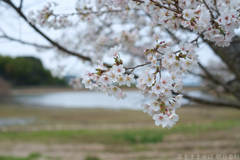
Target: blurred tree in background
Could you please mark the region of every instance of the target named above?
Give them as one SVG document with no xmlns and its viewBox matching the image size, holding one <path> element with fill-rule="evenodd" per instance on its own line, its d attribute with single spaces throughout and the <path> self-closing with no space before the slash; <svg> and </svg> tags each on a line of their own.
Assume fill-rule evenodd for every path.
<svg viewBox="0 0 240 160">
<path fill-rule="evenodd" d="M 65 81 L 51 75 L 50 71 L 44 68 L 41 61 L 39 59 L 32 57 L 20 57 L 12 58 L 8 56 L 4 57 L 5 56 L 0 56 L 0 76 L 11 83 L 12 85 L 17 86 L 39 85 L 66 85 Z"/>
</svg>

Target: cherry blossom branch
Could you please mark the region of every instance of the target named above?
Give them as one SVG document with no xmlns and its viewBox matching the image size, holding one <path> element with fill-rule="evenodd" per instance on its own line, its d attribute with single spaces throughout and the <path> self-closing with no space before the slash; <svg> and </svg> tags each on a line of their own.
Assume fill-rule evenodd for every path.
<svg viewBox="0 0 240 160">
<path fill-rule="evenodd" d="M 140 67 L 144 67 L 143 66 L 151 64 L 151 62 L 146 62 L 146 63 L 132 67 L 125 67 L 125 70 L 128 70 L 133 69 L 129 72 L 132 73 L 136 68 Z"/>
<path fill-rule="evenodd" d="M 218 15 L 219 17 L 220 13 L 218 12 L 219 11 L 211 7 L 212 10 L 215 11 Z"/>
<path fill-rule="evenodd" d="M 80 15 L 84 15 L 95 14 L 99 14 L 100 15 L 106 13 L 117 13 L 127 11 L 139 11 L 139 9 L 127 9 L 123 10 L 110 10 L 106 11 L 94 12 L 86 12 L 88 13 L 80 12 L 65 14 L 50 14 L 53 16 L 67 16 Z"/>
<path fill-rule="evenodd" d="M 205 31 L 204 31 L 200 33 L 195 39 L 190 42 L 190 43 L 194 43 L 196 40 L 196 43 L 201 36 L 202 36 Z"/>
<path fill-rule="evenodd" d="M 26 17 L 19 8 L 16 7 L 11 1 L 12 0 L 4 0 L 2 1 L 10 5 L 20 16 L 21 17 L 31 26 L 34 30 L 42 36 L 53 45 L 57 47 L 59 49 L 69 54 L 70 55 L 72 55 L 84 60 L 91 61 L 91 58 L 87 57 L 75 52 L 69 50 L 60 45 L 56 42 L 55 42 L 42 32 L 35 26 L 30 23 L 27 19 Z"/>
<path fill-rule="evenodd" d="M 184 10 L 179 6 L 179 1 L 178 0 L 174 0 L 175 5 L 178 11 L 182 10 L 180 11 Z"/>
<path fill-rule="evenodd" d="M 196 44 L 199 49 L 198 40 L 201 36 L 202 36 L 205 31 L 202 31 L 195 39 L 190 42 L 191 43 L 197 42 L 196 43 Z"/>
<path fill-rule="evenodd" d="M 149 0 L 152 2 L 157 6 L 161 8 L 165 8 L 166 9 L 174 12 L 179 14 L 182 12 L 178 10 L 173 8 L 167 7 L 163 5 L 162 5 L 158 2 L 153 0 Z"/>
<path fill-rule="evenodd" d="M 214 16 L 211 10 L 205 1 L 206 0 L 203 0 L 203 2 L 209 11 L 211 15 L 212 21 L 214 18 Z"/>
<path fill-rule="evenodd" d="M 162 5 L 158 2 L 153 0 L 149 0 L 152 2 L 157 6 L 160 8 L 165 8 L 166 9 L 180 14 L 181 12 L 176 9 L 172 8 Z M 133 1 L 141 3 L 146 3 L 144 1 L 140 0 L 131 0 Z"/>
<path fill-rule="evenodd" d="M 146 63 L 132 67 L 125 67 L 124 66 L 125 70 L 128 70 L 133 69 L 129 72 L 131 73 L 137 68 L 145 66 L 151 64 L 151 62 L 146 62 Z M 160 68 L 161 66 L 161 60 L 163 59 L 160 58 L 156 60 L 159 61 L 160 61 Z M 161 69 L 160 70 L 161 72 Z"/>
<path fill-rule="evenodd" d="M 151 64 L 151 62 L 147 62 L 143 64 L 142 64 L 132 67 L 125 67 L 124 66 L 125 70 L 128 70 L 133 69 L 129 72 L 131 73 L 137 68 L 145 66 Z M 160 66 L 161 68 L 161 62 L 162 58 L 158 58 L 160 59 L 157 59 L 157 61 L 160 61 Z M 172 53 L 175 54 L 181 51 L 182 50 L 179 50 L 174 52 Z M 162 54 L 159 52 L 158 52 L 158 53 Z M 136 74 L 135 77 L 137 77 Z M 154 50 L 155 50 L 155 49 L 154 48 Z M 157 52 L 157 51 L 156 50 L 156 52 Z M 160 69 L 160 70 L 161 70 L 162 69 Z"/>
<path fill-rule="evenodd" d="M 160 76 L 159 82 L 161 78 L 161 73 L 162 63 L 162 59 L 160 59 L 159 66 L 159 78 Z"/>
<path fill-rule="evenodd" d="M 217 15 L 220 15 L 217 5 L 217 0 L 214 0 L 214 5 L 216 9 L 215 11 L 219 14 Z"/>
</svg>

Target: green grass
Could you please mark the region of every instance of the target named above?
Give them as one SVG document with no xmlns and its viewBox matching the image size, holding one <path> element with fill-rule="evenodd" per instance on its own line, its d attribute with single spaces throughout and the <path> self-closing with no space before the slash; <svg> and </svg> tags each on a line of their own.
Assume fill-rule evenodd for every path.
<svg viewBox="0 0 240 160">
<path fill-rule="evenodd" d="M 0 160 L 39 160 L 37 159 L 41 157 L 42 156 L 38 153 L 33 153 L 31 154 L 27 157 L 20 157 L 6 156 L 0 156 Z"/>
<path fill-rule="evenodd" d="M 30 155 L 26 157 L 22 157 L 8 156 L 1 156 L 0 154 L 0 160 L 37 160 L 42 157 L 41 154 L 37 153 L 31 153 Z M 101 159 L 95 156 L 88 156 L 83 160 L 101 160 Z M 53 160 L 52 158 L 48 158 L 46 159 Z M 55 157 L 54 159 L 56 159 Z"/>
<path fill-rule="evenodd" d="M 176 133 L 181 133 L 188 134 L 192 136 L 198 134 L 199 130 L 203 133 L 206 133 L 211 131 L 224 130 L 230 129 L 235 127 L 238 128 L 240 127 L 240 121 L 232 120 L 226 120 L 224 121 L 215 121 L 207 123 L 201 124 L 195 125 L 197 124 L 186 125 L 182 124 L 176 125 L 171 129 L 166 129 L 168 128 L 163 129 L 159 127 L 151 128 L 124 129 L 118 130 L 113 130 L 109 129 L 103 130 L 68 130 L 36 131 L 31 132 L 25 131 L 16 131 L 0 132 L 0 141 L 7 141 L 22 142 L 20 141 L 28 142 L 32 142 L 55 143 L 90 143 L 113 144 L 139 144 L 154 143 L 161 142 L 165 136 Z"/>
<path fill-rule="evenodd" d="M 84 159 L 87 160 L 102 160 L 100 158 L 93 156 L 88 156 Z"/>
<path fill-rule="evenodd" d="M 65 160 L 67 156 L 58 153 L 67 152 L 65 145 L 70 145 L 76 146 L 76 150 L 72 149 L 73 155 L 80 155 L 85 160 L 103 160 L 102 157 L 106 156 L 105 153 L 109 153 L 123 156 L 123 160 L 133 153 L 133 159 L 139 160 L 162 159 L 175 159 L 178 153 L 188 154 L 190 150 L 197 151 L 201 150 L 203 154 L 207 149 L 215 154 L 216 146 L 207 144 L 203 146 L 194 144 L 202 140 L 209 142 L 214 142 L 219 144 L 218 148 L 220 152 L 229 154 L 236 153 L 236 148 L 239 148 L 239 138 L 238 134 L 240 130 L 240 110 L 199 105 L 184 107 L 177 111 L 180 119 L 174 127 L 170 129 L 164 129 L 160 126 L 155 126 L 152 117 L 140 111 L 130 110 L 83 109 L 73 108 L 51 108 L 27 107 L 12 105 L 6 105 L 0 104 L 0 118 L 29 118 L 33 117 L 36 121 L 32 124 L 21 126 L 17 125 L 3 127 L 0 131 L 0 138 L 2 153 L 9 154 L 9 145 L 18 144 L 21 146 L 31 144 L 24 151 L 28 153 L 35 151 L 39 152 L 42 156 L 37 153 L 24 157 L 18 156 L 20 152 L 14 153 L 14 146 L 11 153 L 16 156 L 0 156 L 0 160 L 39 160 L 44 158 L 47 160 Z M 44 147 L 42 150 L 31 149 L 31 145 L 37 146 L 40 145 Z M 156 153 L 150 156 L 147 155 L 139 155 L 135 153 L 150 152 Z M 183 145 L 187 141 L 193 141 L 191 146 Z M 155 156 L 160 156 L 159 151 L 167 154 L 160 158 Z M 224 142 L 229 141 L 229 146 Z M 163 146 L 169 144 L 168 148 Z M 51 155 L 48 154 L 51 148 Z M 83 151 L 84 155 L 78 152 Z M 236 140 L 236 144 L 232 143 Z M 124 158 L 125 152 L 127 156 Z M 85 144 L 88 145 L 85 149 Z M 221 144 L 222 139 L 224 143 Z"/>
</svg>

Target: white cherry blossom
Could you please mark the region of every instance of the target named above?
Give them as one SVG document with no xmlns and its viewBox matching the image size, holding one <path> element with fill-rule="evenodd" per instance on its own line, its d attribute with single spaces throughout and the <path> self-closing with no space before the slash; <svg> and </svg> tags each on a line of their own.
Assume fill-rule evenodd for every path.
<svg viewBox="0 0 240 160">
<path fill-rule="evenodd" d="M 153 118 L 155 121 L 155 123 L 157 126 L 162 125 L 163 128 L 167 126 L 169 122 L 169 119 L 167 115 L 159 114 L 155 114 L 153 117 Z"/>
</svg>

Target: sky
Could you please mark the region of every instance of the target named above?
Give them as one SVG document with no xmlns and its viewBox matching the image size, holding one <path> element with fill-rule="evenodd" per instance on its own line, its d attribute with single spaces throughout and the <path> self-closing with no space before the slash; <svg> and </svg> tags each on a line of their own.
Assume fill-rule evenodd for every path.
<svg viewBox="0 0 240 160">
<path fill-rule="evenodd" d="M 12 57 L 21 56 L 31 56 L 39 58 L 43 63 L 44 67 L 53 71 L 56 71 L 59 67 L 57 66 L 65 66 L 65 68 L 61 75 L 80 75 L 83 69 L 90 69 L 90 67 L 86 67 L 86 65 L 83 65 L 81 61 L 74 57 L 70 57 L 60 61 L 55 58 L 54 50 L 49 50 L 41 52 L 38 52 L 35 47 L 30 46 L 17 43 L 18 42 L 13 42 L 6 40 L 0 39 L 0 55 L 7 55 Z M 26 41 L 40 44 L 44 45 L 48 45 L 49 43 L 29 27 L 22 19 L 17 16 L 13 10 L 9 9 L 0 10 L 0 28 L 3 30 L 9 35 L 22 40 Z M 206 44 L 201 44 L 199 48 L 196 50 L 199 55 L 199 59 L 202 64 L 207 65 L 210 60 L 215 61 L 221 61 Z M 23 8 L 22 9 L 26 16 L 31 10 L 36 10 L 41 8 L 49 0 L 25 0 L 23 4 Z M 76 0 L 59 0 L 55 1 L 59 4 L 56 11 L 60 13 L 70 13 L 74 11 L 74 7 Z M 40 28 L 43 32 L 53 39 L 57 38 L 61 32 L 51 29 L 46 29 Z M 21 0 L 12 0 L 18 6 L 20 1 Z"/>
</svg>

